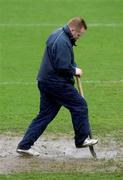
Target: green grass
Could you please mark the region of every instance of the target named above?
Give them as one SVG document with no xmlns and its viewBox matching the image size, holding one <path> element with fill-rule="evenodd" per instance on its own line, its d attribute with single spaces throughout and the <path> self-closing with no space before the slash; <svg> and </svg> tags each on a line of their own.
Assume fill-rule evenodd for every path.
<svg viewBox="0 0 123 180">
<path fill-rule="evenodd" d="M 115 136 L 119 130 L 119 134 L 122 130 L 122 122 L 121 120 L 123 116 L 122 105 L 122 93 L 123 85 L 117 84 L 109 84 L 105 83 L 99 84 L 89 84 L 83 83 L 85 91 L 85 95 L 87 98 L 88 104 L 90 111 L 89 116 L 90 114 L 91 123 L 93 126 L 93 130 L 96 135 L 100 133 L 99 129 L 102 129 L 101 133 L 105 134 L 110 131 L 111 135 L 113 132 Z M 23 132 L 23 131 L 31 121 L 31 119 L 37 114 L 34 112 L 38 112 L 39 96 L 38 91 L 34 85 L 10 85 L 8 86 L 4 85 L 1 89 L 1 102 L 3 103 L 1 107 L 1 131 L 8 131 Z M 49 132 L 62 133 L 72 133 L 73 129 L 72 128 L 70 115 L 68 111 L 63 107 L 54 121 L 50 125 L 47 131 Z M 65 128 L 62 127 L 65 126 Z"/>
<path fill-rule="evenodd" d="M 62 174 L 51 173 L 53 174 L 49 173 L 34 173 L 30 174 L 29 173 L 25 174 L 18 174 L 14 175 L 0 176 L 0 179 L 3 180 L 59 180 L 57 179 L 62 180 L 72 180 L 70 179 L 75 180 L 99 180 L 97 179 L 104 180 L 121 180 L 123 179 L 123 175 L 122 173 L 106 174 L 96 173 L 98 174 L 91 173 L 93 174 L 82 174 L 78 173 L 74 174 L 75 173 L 68 174 L 64 173 L 66 174 L 60 173 Z"/>
<path fill-rule="evenodd" d="M 44 0 L 40 1 L 38 0 L 34 1 L 24 0 L 19 1 L 15 0 L 0 0 L 0 6 L 1 10 L 0 19 L 0 69 L 0 94 L 3 96 L 0 96 L 0 119 L 1 123 L 0 132 L 13 131 L 20 133 L 25 129 L 38 112 L 39 94 L 35 84 L 34 83 L 39 67 L 45 44 L 45 41 L 49 33 L 61 25 L 64 25 L 69 18 L 77 15 L 84 16 L 90 26 L 86 34 L 78 43 L 78 47 L 74 48 L 75 52 L 75 58 L 78 66 L 82 68 L 84 72 L 83 81 L 84 90 L 89 108 L 91 123 L 92 124 L 94 133 L 98 135 L 108 133 L 121 132 L 123 125 L 122 116 L 123 118 L 122 104 L 123 82 L 122 84 L 123 76 L 122 70 L 123 68 L 123 63 L 122 59 L 123 55 L 123 32 L 123 26 L 118 24 L 122 23 L 123 12 L 121 10 L 123 3 L 121 0 L 99 0 L 101 1 L 94 0 L 92 1 L 88 0 L 66 1 L 62 0 L 60 1 L 54 0 L 50 1 Z M 49 127 L 47 131 L 48 132 L 72 133 L 72 127 L 70 117 L 70 115 L 66 109 L 62 108 L 55 120 Z M 105 26 L 106 22 L 108 24 L 114 23 L 117 26 Z M 94 23 L 101 23 L 103 25 L 91 26 Z M 60 13 L 60 17 L 56 16 Z M 112 82 L 116 80 L 116 84 Z M 66 128 L 62 128 L 64 124 Z M 93 81 L 89 83 L 86 81 Z"/>
</svg>

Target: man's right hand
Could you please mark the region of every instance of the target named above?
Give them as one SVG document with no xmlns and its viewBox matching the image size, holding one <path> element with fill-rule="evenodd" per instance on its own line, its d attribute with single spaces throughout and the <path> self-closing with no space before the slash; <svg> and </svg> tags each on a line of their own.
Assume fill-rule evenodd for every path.
<svg viewBox="0 0 123 180">
<path fill-rule="evenodd" d="M 83 73 L 82 69 L 76 67 L 75 75 L 78 76 L 82 76 L 83 74 Z"/>
</svg>

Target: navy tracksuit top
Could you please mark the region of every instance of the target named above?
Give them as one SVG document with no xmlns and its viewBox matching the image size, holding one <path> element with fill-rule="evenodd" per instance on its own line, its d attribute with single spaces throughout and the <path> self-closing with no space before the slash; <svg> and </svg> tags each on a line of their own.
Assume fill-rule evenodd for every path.
<svg viewBox="0 0 123 180">
<path fill-rule="evenodd" d="M 51 82 L 62 83 L 69 82 L 73 84 L 74 82 L 73 74 L 74 76 L 75 74 L 75 69 L 76 65 L 74 61 L 73 45 L 75 45 L 75 41 L 73 38 L 69 28 L 66 24 L 64 27 L 60 28 L 51 34 L 46 42 L 46 46 L 43 58 L 38 74 L 37 79 L 38 81 L 47 82 Z"/>
</svg>

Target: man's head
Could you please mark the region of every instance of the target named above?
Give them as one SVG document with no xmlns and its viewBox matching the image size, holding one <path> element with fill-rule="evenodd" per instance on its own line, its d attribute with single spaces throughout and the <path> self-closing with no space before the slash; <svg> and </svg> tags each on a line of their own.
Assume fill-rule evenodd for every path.
<svg viewBox="0 0 123 180">
<path fill-rule="evenodd" d="M 85 19 L 83 19 L 80 17 L 77 17 L 70 19 L 67 24 L 70 30 L 72 35 L 75 40 L 78 40 L 81 36 L 87 29 L 87 26 L 84 20 Z"/>
</svg>

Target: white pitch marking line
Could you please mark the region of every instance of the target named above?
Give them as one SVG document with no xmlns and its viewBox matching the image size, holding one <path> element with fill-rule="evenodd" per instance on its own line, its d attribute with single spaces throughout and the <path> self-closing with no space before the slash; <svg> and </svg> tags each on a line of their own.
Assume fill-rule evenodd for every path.
<svg viewBox="0 0 123 180">
<path fill-rule="evenodd" d="M 119 84 L 123 83 L 123 80 L 116 81 L 116 80 L 103 81 L 102 79 L 102 81 L 100 80 L 95 81 L 97 80 L 93 81 L 95 80 L 84 80 L 81 82 L 88 84 L 104 84 L 102 85 L 107 84 L 107 85 L 110 84 Z M 8 82 L 10 81 L 6 81 L 4 82 L 0 82 L 0 86 L 5 85 L 33 85 L 37 83 L 38 82 L 27 82 L 17 81 L 19 82 L 15 81 L 12 81 Z"/>
<path fill-rule="evenodd" d="M 58 24 L 52 23 L 36 23 L 38 24 L 34 23 L 26 23 L 28 24 L 20 23 L 0 23 L 0 27 L 37 27 L 35 26 L 40 27 L 46 27 L 50 26 L 48 27 L 58 26 L 62 26 L 61 22 L 60 24 L 56 23 Z M 88 23 L 88 26 L 93 27 L 123 27 L 123 23 Z"/>
</svg>

